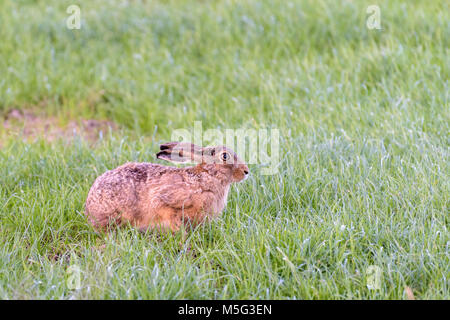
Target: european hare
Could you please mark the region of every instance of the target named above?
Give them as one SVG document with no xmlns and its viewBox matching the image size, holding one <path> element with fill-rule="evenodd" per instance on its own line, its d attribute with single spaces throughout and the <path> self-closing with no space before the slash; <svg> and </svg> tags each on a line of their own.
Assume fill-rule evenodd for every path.
<svg viewBox="0 0 450 320">
<path fill-rule="evenodd" d="M 195 166 L 182 168 L 171 167 L 150 163 L 127 163 L 98 177 L 89 191 L 85 206 L 85 213 L 92 224 L 98 229 L 105 229 L 111 224 L 119 225 L 129 223 L 143 231 L 149 229 L 166 229 L 176 231 L 185 223 L 196 225 L 207 219 L 216 217 L 224 209 L 231 183 L 241 181 L 247 178 L 249 170 L 246 164 L 241 161 L 233 151 L 225 147 L 207 147 L 203 148 L 190 143 L 171 142 L 161 145 L 157 158 L 177 163 L 188 162 L 199 163 Z"/>
</svg>

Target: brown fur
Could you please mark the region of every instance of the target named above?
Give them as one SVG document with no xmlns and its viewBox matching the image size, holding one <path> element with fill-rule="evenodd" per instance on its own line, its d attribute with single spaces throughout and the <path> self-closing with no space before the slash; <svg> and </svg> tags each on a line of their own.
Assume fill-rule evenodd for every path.
<svg viewBox="0 0 450 320">
<path fill-rule="evenodd" d="M 245 179 L 248 173 L 248 167 L 237 156 L 233 151 L 224 147 L 215 147 L 203 148 L 190 144 L 173 142 L 161 145 L 157 158 L 175 162 L 185 162 L 192 161 L 199 164 L 193 167 L 179 168 L 150 163 L 127 163 L 98 177 L 89 191 L 85 206 L 85 213 L 92 224 L 99 229 L 104 229 L 112 225 L 121 225 L 125 223 L 129 223 L 143 231 L 150 229 L 167 229 L 175 231 L 185 224 L 197 225 L 208 219 L 216 217 L 224 209 L 231 183 Z M 232 158 L 225 161 L 222 153 L 226 153 Z"/>
</svg>

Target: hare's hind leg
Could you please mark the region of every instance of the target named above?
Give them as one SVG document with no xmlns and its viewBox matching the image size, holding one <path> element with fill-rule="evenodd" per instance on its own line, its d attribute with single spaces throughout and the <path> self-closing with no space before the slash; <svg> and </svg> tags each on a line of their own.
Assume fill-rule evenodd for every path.
<svg viewBox="0 0 450 320">
<path fill-rule="evenodd" d="M 133 190 L 128 190 L 125 188 L 120 189 L 118 185 L 103 185 L 102 188 L 93 188 L 89 193 L 85 206 L 85 213 L 93 226 L 98 229 L 103 229 L 112 226 L 119 226 L 127 222 L 133 223 L 138 214 L 138 209 L 136 206 L 137 199 Z"/>
<path fill-rule="evenodd" d="M 100 230 L 107 230 L 112 226 L 116 226 L 121 224 L 121 214 L 117 210 L 113 210 L 110 212 L 100 211 L 100 212 L 90 209 L 91 210 L 86 209 L 85 214 L 87 217 L 89 222 L 93 225 L 95 229 Z"/>
</svg>

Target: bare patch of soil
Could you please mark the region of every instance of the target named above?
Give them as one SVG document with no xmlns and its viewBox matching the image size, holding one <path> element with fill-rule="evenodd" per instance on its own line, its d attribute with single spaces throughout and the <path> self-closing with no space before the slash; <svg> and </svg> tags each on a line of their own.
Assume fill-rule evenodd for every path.
<svg viewBox="0 0 450 320">
<path fill-rule="evenodd" d="M 85 119 L 76 121 L 72 119 L 66 126 L 61 126 L 57 118 L 50 116 L 42 116 L 27 110 L 12 109 L 6 116 L 3 122 L 3 128 L 7 135 L 13 134 L 19 136 L 25 141 L 31 141 L 42 138 L 50 142 L 60 139 L 71 142 L 74 138 L 79 137 L 92 143 L 96 141 L 111 130 L 114 131 L 118 129 L 116 124 L 110 121 L 103 120 Z"/>
</svg>

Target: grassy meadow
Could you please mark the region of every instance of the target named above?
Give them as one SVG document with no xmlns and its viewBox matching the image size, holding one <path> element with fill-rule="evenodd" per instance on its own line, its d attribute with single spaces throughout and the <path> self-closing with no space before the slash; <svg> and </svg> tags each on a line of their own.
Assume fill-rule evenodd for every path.
<svg viewBox="0 0 450 320">
<path fill-rule="evenodd" d="M 0 299 L 450 299 L 450 132 L 449 75 L 450 10 L 448 1 L 347 1 L 315 0 L 295 1 L 217 0 L 140 1 L 0 0 L 0 123 L 0 203 Z M 204 129 L 273 128 L 280 130 L 280 161 L 276 175 L 261 175 L 261 165 L 250 165 L 251 178 L 232 187 L 226 209 L 219 220 L 189 232 L 170 235 L 143 234 L 129 227 L 102 234 L 95 233 L 83 215 L 83 204 L 95 177 L 127 161 L 163 162 L 155 158 L 159 143 L 170 141 L 173 130 L 180 128 L 192 129 L 195 121 L 201 121 Z M 95 142 L 78 137 L 49 140 L 44 135 L 26 135 L 20 117 L 11 122 L 11 114 L 29 112 L 58 128 L 88 119 L 112 122 L 116 128 L 101 132 Z M 81 9 L 81 30 L 66 28 L 67 6 L 77 3 Z M 381 29 L 367 29 L 367 6 L 377 4 L 381 11 Z M 79 275 L 79 287 L 71 287 L 75 275 Z"/>
</svg>

